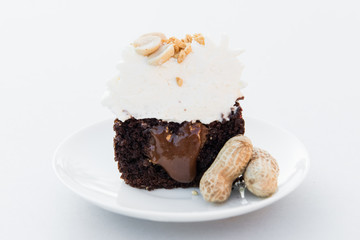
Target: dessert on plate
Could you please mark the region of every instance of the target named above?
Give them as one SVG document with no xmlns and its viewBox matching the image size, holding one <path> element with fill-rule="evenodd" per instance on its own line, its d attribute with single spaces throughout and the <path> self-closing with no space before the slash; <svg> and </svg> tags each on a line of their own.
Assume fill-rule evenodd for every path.
<svg viewBox="0 0 360 240">
<path fill-rule="evenodd" d="M 109 81 L 103 102 L 116 116 L 113 127 L 115 132 L 114 143 L 115 157 L 122 179 L 131 186 L 150 190 L 159 188 L 198 187 L 203 174 L 212 164 L 226 142 L 232 137 L 244 134 L 244 121 L 239 101 L 243 99 L 241 91 L 245 84 L 240 80 L 243 64 L 236 58 L 242 51 L 230 50 L 228 46 L 228 39 L 224 36 L 218 45 L 201 34 L 186 35 L 183 39 L 172 37 L 168 38 L 163 33 L 150 33 L 141 36 L 125 49 L 122 55 L 122 61 L 118 66 L 118 74 Z"/>
</svg>

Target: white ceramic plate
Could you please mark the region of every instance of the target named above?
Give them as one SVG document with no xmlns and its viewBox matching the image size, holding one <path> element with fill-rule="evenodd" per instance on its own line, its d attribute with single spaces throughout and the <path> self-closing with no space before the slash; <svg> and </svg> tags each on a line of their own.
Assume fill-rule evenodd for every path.
<svg viewBox="0 0 360 240">
<path fill-rule="evenodd" d="M 254 196 L 246 190 L 245 199 L 241 199 L 238 191 L 234 191 L 228 201 L 223 204 L 213 204 L 205 202 L 200 195 L 192 196 L 192 190 L 200 190 L 192 188 L 187 189 L 159 190 L 149 191 L 132 188 L 124 184 L 120 177 L 116 164 L 113 159 L 113 120 L 104 121 L 82 129 L 65 140 L 58 148 L 54 157 L 54 168 L 57 175 L 62 182 L 73 191 L 85 199 L 105 209 L 121 214 L 138 218 L 157 221 L 186 222 L 206 221 L 226 218 L 243 214 L 262 208 L 282 198 L 291 192 L 302 182 L 309 168 L 309 160 L 307 152 L 302 143 L 292 134 L 280 128 L 256 119 L 246 117 L 246 134 L 252 141 L 255 146 L 268 150 L 277 160 L 280 168 L 279 183 L 278 191 L 273 196 L 263 199 Z"/>
</svg>

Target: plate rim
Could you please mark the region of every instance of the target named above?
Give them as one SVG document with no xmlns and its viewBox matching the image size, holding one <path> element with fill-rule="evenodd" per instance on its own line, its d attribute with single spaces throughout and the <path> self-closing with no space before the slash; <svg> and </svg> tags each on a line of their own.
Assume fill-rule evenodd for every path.
<svg viewBox="0 0 360 240">
<path fill-rule="evenodd" d="M 162 222 L 198 222 L 218 220 L 243 215 L 255 211 L 270 205 L 288 195 L 300 186 L 299 185 L 303 182 L 309 171 L 310 165 L 310 158 L 307 150 L 304 144 L 300 140 L 300 139 L 291 132 L 284 128 L 277 125 L 252 116 L 247 116 L 246 119 L 251 119 L 280 130 L 294 138 L 302 149 L 305 155 L 304 170 L 298 179 L 293 183 L 291 188 L 287 188 L 280 192 L 277 191 L 275 194 L 268 198 L 264 198 L 260 201 L 253 205 L 249 205 L 245 208 L 241 205 L 232 208 L 224 209 L 218 212 L 193 211 L 184 213 L 182 212 L 162 212 L 151 210 L 142 210 L 125 207 L 118 205 L 116 207 L 105 204 L 101 201 L 88 196 L 85 192 L 91 190 L 82 188 L 81 185 L 75 186 L 71 184 L 71 180 L 69 177 L 68 181 L 61 176 L 57 166 L 59 162 L 57 155 L 67 142 L 75 136 L 88 129 L 97 125 L 112 121 L 110 118 L 101 120 L 85 126 L 73 132 L 61 141 L 54 152 L 52 160 L 52 167 L 58 179 L 68 188 L 77 195 L 95 205 L 112 212 L 126 216 L 141 219 Z"/>
</svg>

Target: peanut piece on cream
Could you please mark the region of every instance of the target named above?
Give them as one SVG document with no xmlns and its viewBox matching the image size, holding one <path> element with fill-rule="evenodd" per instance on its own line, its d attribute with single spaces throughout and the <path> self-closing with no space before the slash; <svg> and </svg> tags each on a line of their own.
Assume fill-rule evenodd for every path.
<svg viewBox="0 0 360 240">
<path fill-rule="evenodd" d="M 161 38 L 157 36 L 147 35 L 149 36 L 143 36 L 139 38 L 133 42 L 133 46 L 135 47 L 135 51 L 139 54 L 145 56 L 147 56 L 153 53 L 159 49 L 161 44 Z"/>
</svg>

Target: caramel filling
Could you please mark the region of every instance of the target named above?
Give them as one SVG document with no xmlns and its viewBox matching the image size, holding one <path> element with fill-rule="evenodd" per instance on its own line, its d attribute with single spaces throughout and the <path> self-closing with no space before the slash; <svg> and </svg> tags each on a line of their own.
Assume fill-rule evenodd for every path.
<svg viewBox="0 0 360 240">
<path fill-rule="evenodd" d="M 153 127 L 150 131 L 154 140 L 150 148 L 150 161 L 155 164 L 158 164 L 164 168 L 171 178 L 182 183 L 188 183 L 193 181 L 196 175 L 196 160 L 201 148 L 206 140 L 207 128 L 200 123 L 185 123 L 179 130 L 177 134 L 170 133 L 168 127 L 160 126 Z"/>
</svg>

